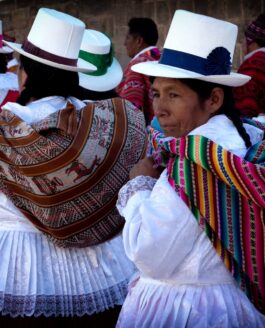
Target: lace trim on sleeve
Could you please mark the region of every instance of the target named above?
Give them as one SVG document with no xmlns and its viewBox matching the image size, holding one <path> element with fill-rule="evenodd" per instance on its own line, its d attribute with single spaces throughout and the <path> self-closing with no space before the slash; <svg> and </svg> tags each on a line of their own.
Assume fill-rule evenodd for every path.
<svg viewBox="0 0 265 328">
<path fill-rule="evenodd" d="M 157 180 L 157 179 L 147 176 L 139 176 L 129 181 L 120 189 L 118 197 L 117 206 L 117 207 L 124 208 L 126 205 L 128 201 L 136 192 L 146 190 L 152 190 Z"/>
</svg>

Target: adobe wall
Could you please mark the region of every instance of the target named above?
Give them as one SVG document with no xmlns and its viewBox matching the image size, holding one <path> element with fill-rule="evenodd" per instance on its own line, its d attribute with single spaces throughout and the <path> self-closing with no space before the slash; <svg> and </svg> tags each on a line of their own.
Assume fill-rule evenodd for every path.
<svg viewBox="0 0 265 328">
<path fill-rule="evenodd" d="M 256 1 L 242 0 L 235 1 L 229 0 L 154 0 L 77 0 L 70 1 L 48 0 L 0 0 L 0 18 L 3 22 L 4 32 L 16 37 L 17 42 L 22 42 L 27 35 L 38 8 L 43 7 L 53 8 L 73 15 L 81 19 L 86 23 L 88 28 L 97 29 L 108 34 L 112 37 L 115 48 L 116 57 L 118 58 L 123 66 L 127 63 L 129 59 L 126 54 L 123 44 L 125 35 L 127 31 L 127 23 L 130 18 L 134 16 L 142 16 L 151 17 L 157 23 L 160 35 L 158 45 L 162 46 L 164 42 L 173 13 L 177 9 L 184 9 L 226 20 L 231 21 L 239 26 L 239 32 L 233 64 L 235 70 L 243 59 L 243 31 L 245 26 L 259 14 L 265 10 L 265 0 L 254 0 Z"/>
</svg>

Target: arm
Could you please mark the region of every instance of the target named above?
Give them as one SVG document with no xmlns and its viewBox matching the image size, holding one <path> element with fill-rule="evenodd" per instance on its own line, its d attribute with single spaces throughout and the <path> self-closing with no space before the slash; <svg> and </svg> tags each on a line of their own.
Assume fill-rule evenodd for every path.
<svg viewBox="0 0 265 328">
<path fill-rule="evenodd" d="M 126 221 L 123 232 L 125 252 L 130 259 L 135 263 L 139 270 L 154 278 L 162 278 L 166 279 L 171 276 L 174 271 L 176 271 L 193 247 L 193 243 L 199 232 L 199 228 L 189 209 L 179 198 L 167 181 L 167 176 L 163 173 L 157 183 L 154 178 L 143 176 L 138 176 L 134 179 L 128 182 L 121 190 L 119 195 L 118 208 L 120 212 L 125 218 Z"/>
</svg>

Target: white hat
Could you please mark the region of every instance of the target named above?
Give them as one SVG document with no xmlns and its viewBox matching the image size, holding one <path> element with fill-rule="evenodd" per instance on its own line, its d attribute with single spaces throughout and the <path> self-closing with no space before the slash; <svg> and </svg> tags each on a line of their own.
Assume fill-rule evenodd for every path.
<svg viewBox="0 0 265 328">
<path fill-rule="evenodd" d="M 52 9 L 44 8 L 40 8 L 36 16 L 27 38 L 22 45 L 15 43 L 5 41 L 3 42 L 19 53 L 38 62 L 54 67 L 70 71 L 83 71 L 87 72 L 96 70 L 95 66 L 78 58 L 79 51 L 83 35 L 85 28 L 85 24 L 80 20 L 67 14 Z"/>
<path fill-rule="evenodd" d="M 176 10 L 168 32 L 161 58 L 159 61 L 145 62 L 133 65 L 132 70 L 136 72 L 152 76 L 166 77 L 171 78 L 191 78 L 229 86 L 239 86 L 244 84 L 251 80 L 249 76 L 231 72 L 231 67 L 237 35 L 237 26 L 231 23 L 210 17 L 182 10 Z"/>
<path fill-rule="evenodd" d="M 12 49 L 6 46 L 3 46 L 3 37 L 2 26 L 2 22 L 0 19 L 0 53 L 5 54 L 12 53 L 13 51 Z"/>
<path fill-rule="evenodd" d="M 101 92 L 108 91 L 113 89 L 121 82 L 123 74 L 122 68 L 117 59 L 113 57 L 113 50 L 112 46 L 111 41 L 106 35 L 100 32 L 95 30 L 87 29 L 84 34 L 80 50 L 79 57 L 91 63 L 97 67 L 97 71 L 90 73 L 79 73 L 79 85 L 89 90 Z"/>
</svg>

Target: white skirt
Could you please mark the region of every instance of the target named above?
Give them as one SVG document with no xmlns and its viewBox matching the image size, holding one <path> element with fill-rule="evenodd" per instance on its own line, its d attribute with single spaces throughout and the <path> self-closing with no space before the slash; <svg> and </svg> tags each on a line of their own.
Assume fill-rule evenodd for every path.
<svg viewBox="0 0 265 328">
<path fill-rule="evenodd" d="M 90 315 L 94 313 L 103 311 L 112 307 L 123 303 L 127 293 L 127 286 L 128 282 L 135 271 L 134 265 L 129 261 L 124 252 L 121 233 L 111 240 L 96 246 L 83 248 L 60 248 L 51 243 L 41 232 L 25 227 L 24 231 L 18 231 L 15 226 L 8 231 L 5 225 L 0 228 L 0 311 L 0 315 L 23 316 L 37 316 L 41 315 L 50 316 L 81 316 L 85 314 Z"/>
<path fill-rule="evenodd" d="M 265 316 L 258 312 L 250 302 L 247 297 L 234 283 L 220 284 L 189 284 L 173 285 L 156 280 L 145 278 L 141 278 L 131 282 L 128 295 L 123 305 L 117 324 L 116 328 L 204 328 L 208 327 L 215 328 L 265 328 Z"/>
</svg>

